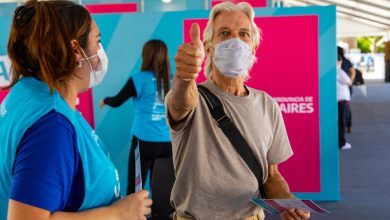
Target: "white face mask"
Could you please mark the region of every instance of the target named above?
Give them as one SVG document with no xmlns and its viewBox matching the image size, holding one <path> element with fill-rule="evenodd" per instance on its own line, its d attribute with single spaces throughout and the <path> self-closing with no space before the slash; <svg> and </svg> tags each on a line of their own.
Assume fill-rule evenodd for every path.
<svg viewBox="0 0 390 220">
<path fill-rule="evenodd" d="M 95 87 L 96 86 L 101 83 L 105 76 L 107 72 L 108 66 L 108 59 L 106 54 L 103 48 L 103 46 L 99 43 L 100 48 L 97 52 L 97 54 L 89 57 L 87 57 L 83 49 L 82 51 L 87 58 L 80 60 L 82 61 L 86 59 L 90 67 L 90 81 L 89 88 Z M 89 60 L 90 59 L 97 56 L 98 56 L 99 60 L 100 60 L 98 68 L 95 70 L 93 69 L 91 64 Z"/>
<path fill-rule="evenodd" d="M 241 40 L 237 38 L 233 38 L 219 43 L 214 46 L 215 50 L 213 60 L 215 64 L 218 69 L 223 75 L 227 77 L 234 78 L 239 76 L 243 74 L 251 68 L 253 63 L 255 59 L 254 55 L 251 53 L 249 45 Z"/>
</svg>

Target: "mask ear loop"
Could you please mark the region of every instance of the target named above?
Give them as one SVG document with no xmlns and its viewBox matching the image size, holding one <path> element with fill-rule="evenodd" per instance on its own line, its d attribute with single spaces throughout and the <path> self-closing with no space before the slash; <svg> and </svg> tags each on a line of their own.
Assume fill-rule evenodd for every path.
<svg viewBox="0 0 390 220">
<path fill-rule="evenodd" d="M 88 63 L 90 67 L 90 70 L 93 71 L 94 71 L 91 64 L 89 60 L 90 59 L 99 55 L 96 55 L 98 54 L 88 57 L 83 49 L 80 47 L 81 50 L 85 58 L 81 59 L 79 62 L 79 66 L 80 68 L 82 65 L 83 64 L 80 65 L 80 63 L 82 63 L 82 61 L 86 60 Z"/>
<path fill-rule="evenodd" d="M 74 40 L 72 40 L 72 46 L 74 53 L 78 53 L 77 47 L 78 48 L 80 48 L 83 53 L 84 57 L 85 55 L 85 54 L 83 50 L 79 44 L 78 41 Z M 80 68 L 81 68 L 83 64 L 82 61 L 85 59 L 81 59 L 75 62 L 77 62 L 77 67 Z"/>
</svg>

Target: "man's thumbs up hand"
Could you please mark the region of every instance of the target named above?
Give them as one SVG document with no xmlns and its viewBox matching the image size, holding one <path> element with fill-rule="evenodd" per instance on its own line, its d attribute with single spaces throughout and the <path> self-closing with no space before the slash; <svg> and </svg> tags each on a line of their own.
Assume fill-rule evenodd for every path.
<svg viewBox="0 0 390 220">
<path fill-rule="evenodd" d="M 188 80 L 192 80 L 197 78 L 199 73 L 202 68 L 202 64 L 205 56 L 203 44 L 200 38 L 200 29 L 198 23 L 193 23 L 190 30 L 191 43 L 184 44 L 179 47 L 177 53 L 175 57 L 176 69 L 176 76 L 181 79 Z"/>
</svg>

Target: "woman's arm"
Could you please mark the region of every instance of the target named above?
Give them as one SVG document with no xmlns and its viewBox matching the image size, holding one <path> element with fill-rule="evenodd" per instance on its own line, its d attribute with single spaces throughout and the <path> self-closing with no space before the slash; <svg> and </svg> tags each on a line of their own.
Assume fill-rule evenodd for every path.
<svg viewBox="0 0 390 220">
<path fill-rule="evenodd" d="M 350 79 L 352 83 L 351 82 L 351 86 L 354 81 L 356 76 L 356 72 L 353 66 L 348 69 L 350 75 Z"/>
<path fill-rule="evenodd" d="M 76 131 L 70 122 L 62 115 L 52 110 L 32 125 L 24 135 L 18 147 L 18 151 L 15 158 L 9 195 L 8 220 L 55 220 L 70 219 L 74 220 L 81 219 L 105 219 L 109 220 L 136 219 L 145 219 L 144 215 L 150 212 L 150 207 L 151 201 L 148 197 L 148 191 L 143 191 L 130 195 L 107 207 L 92 209 L 88 211 L 80 212 L 59 212 L 55 210 L 62 210 L 69 199 L 69 190 L 74 181 L 73 177 L 76 175 L 79 164 L 78 149 L 75 143 Z M 78 186 L 83 185 L 79 182 L 75 182 Z"/>
<path fill-rule="evenodd" d="M 8 215 L 8 220 L 130 220 L 146 220 L 145 216 L 151 212 L 150 205 L 151 207 L 152 201 L 148 197 L 148 192 L 144 190 L 137 193 L 132 194 L 107 207 L 102 207 L 80 212 L 57 212 L 51 213 L 47 210 L 39 208 L 13 200 L 9 200 Z"/>
<path fill-rule="evenodd" d="M 103 99 L 100 103 L 100 107 L 103 107 L 104 104 L 108 105 L 112 107 L 117 107 L 121 105 L 131 97 L 137 97 L 137 93 L 136 91 L 134 82 L 132 78 L 130 78 L 117 95 L 116 95 L 112 97 L 107 97 Z"/>
</svg>

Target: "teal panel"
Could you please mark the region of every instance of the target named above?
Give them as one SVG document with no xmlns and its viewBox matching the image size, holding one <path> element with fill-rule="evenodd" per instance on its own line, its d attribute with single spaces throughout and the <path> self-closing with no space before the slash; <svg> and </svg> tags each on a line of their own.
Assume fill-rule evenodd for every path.
<svg viewBox="0 0 390 220">
<path fill-rule="evenodd" d="M 7 53 L 7 45 L 10 32 L 11 24 L 11 17 L 9 16 L 0 16 L 0 56 L 8 54 Z"/>
<path fill-rule="evenodd" d="M 117 14 L 103 15 L 94 15 L 95 20 L 99 27 L 102 34 L 102 42 L 107 52 L 109 59 L 109 71 L 103 83 L 94 89 L 94 99 L 95 119 L 97 132 L 108 147 L 120 174 L 122 193 L 124 193 L 127 185 L 127 166 L 130 143 L 132 134 L 131 130 L 134 110 L 134 103 L 130 100 L 118 109 L 106 107 L 102 110 L 98 108 L 98 101 L 106 96 L 115 95 L 125 83 L 130 76 L 140 69 L 142 45 L 149 39 L 156 38 L 164 40 L 168 44 L 173 72 L 174 68 L 173 57 L 178 47 L 183 41 L 183 18 L 208 18 L 209 11 L 184 11 L 186 12 Z M 319 15 L 319 63 L 320 85 L 320 122 L 321 160 L 321 193 L 295 193 L 298 197 L 318 200 L 335 201 L 340 199 L 338 153 L 337 140 L 337 117 L 336 94 L 336 70 L 335 66 L 336 56 L 336 24 L 335 6 L 325 7 L 279 8 L 270 8 L 255 9 L 257 16 L 305 15 L 314 14 Z M 11 20 L 11 16 L 0 16 L 0 55 L 5 55 Z"/>
<path fill-rule="evenodd" d="M 298 197 L 319 200 L 340 200 L 337 136 L 337 115 L 335 77 L 336 44 L 335 25 L 335 7 L 274 8 L 254 9 L 257 16 L 307 15 L 316 13 L 319 17 L 319 42 L 320 106 L 320 122 L 321 160 L 321 193 L 295 193 Z M 106 95 L 114 95 L 126 81 L 130 75 L 139 70 L 141 60 L 140 56 L 143 44 L 149 39 L 156 38 L 164 40 L 169 48 L 172 67 L 174 65 L 173 58 L 178 47 L 183 41 L 183 18 L 208 18 L 209 11 L 187 11 L 185 12 L 155 13 L 127 14 L 123 15 L 108 46 L 108 53 L 110 60 L 109 74 L 103 84 L 94 90 L 95 99 L 94 103 L 95 109 L 97 109 L 98 101 Z M 126 178 L 127 160 L 131 135 L 131 127 L 134 104 L 130 101 L 117 109 L 113 109 L 95 110 L 97 131 L 110 148 L 114 159 L 118 167 L 122 181 L 122 190 L 127 185 Z M 102 30 L 111 25 L 103 19 L 103 22 L 98 22 Z"/>
</svg>

